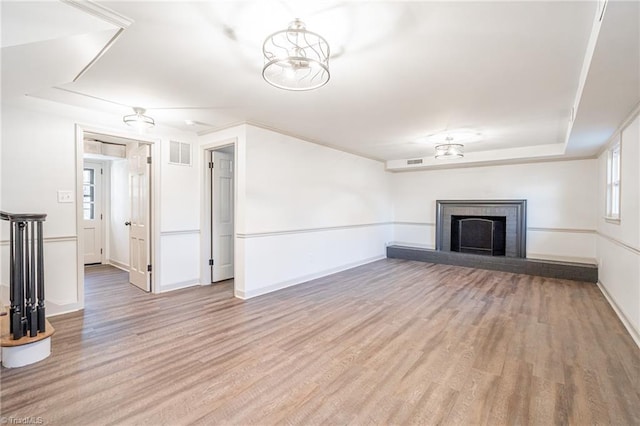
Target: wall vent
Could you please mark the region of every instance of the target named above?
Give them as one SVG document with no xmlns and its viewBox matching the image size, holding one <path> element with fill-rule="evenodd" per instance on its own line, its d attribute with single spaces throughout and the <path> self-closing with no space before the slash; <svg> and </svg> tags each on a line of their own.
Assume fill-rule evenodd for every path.
<svg viewBox="0 0 640 426">
<path fill-rule="evenodd" d="M 169 164 L 180 165 L 184 165 L 191 166 L 191 144 L 175 141 L 170 141 L 170 149 Z"/>
<path fill-rule="evenodd" d="M 411 160 L 407 160 L 407 165 L 412 165 L 421 164 L 423 163 L 423 159 L 409 159 Z"/>
</svg>

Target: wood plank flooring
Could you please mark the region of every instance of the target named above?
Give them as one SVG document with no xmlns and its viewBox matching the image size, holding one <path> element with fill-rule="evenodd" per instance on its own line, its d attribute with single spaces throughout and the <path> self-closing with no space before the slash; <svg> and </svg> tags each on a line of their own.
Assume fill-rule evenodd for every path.
<svg viewBox="0 0 640 426">
<path fill-rule="evenodd" d="M 232 298 L 232 283 L 181 290 L 159 295 L 149 295 L 128 284 L 126 274 L 105 265 L 86 269 L 86 310 L 50 319 L 57 331 L 53 339 L 52 356 L 43 362 L 19 369 L 2 369 L 0 398 L 2 417 L 41 417 L 45 424 L 79 425 L 124 424 L 220 424 L 224 425 L 319 424 L 479 424 L 584 425 L 593 424 L 640 425 L 640 352 L 594 284 L 392 259 L 387 259 L 246 301 Z"/>
</svg>

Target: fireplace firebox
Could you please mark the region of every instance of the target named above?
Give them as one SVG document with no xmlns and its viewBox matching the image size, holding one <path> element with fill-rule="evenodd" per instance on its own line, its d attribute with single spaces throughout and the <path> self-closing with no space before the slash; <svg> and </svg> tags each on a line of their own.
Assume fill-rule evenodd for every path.
<svg viewBox="0 0 640 426">
<path fill-rule="evenodd" d="M 463 216 L 453 215 L 451 223 L 451 251 L 476 254 L 496 256 L 505 256 L 505 232 L 506 216 Z"/>
</svg>

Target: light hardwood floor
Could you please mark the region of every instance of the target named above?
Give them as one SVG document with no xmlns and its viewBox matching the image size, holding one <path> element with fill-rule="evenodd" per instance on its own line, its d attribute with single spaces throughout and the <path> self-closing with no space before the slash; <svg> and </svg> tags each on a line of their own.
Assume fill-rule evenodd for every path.
<svg viewBox="0 0 640 426">
<path fill-rule="evenodd" d="M 126 283 L 126 274 L 106 266 L 87 268 L 86 310 L 50 319 L 55 328 L 52 356 L 43 362 L 20 369 L 1 369 L 1 416 L 40 417 L 47 423 L 70 425 L 127 424 L 437 424 L 640 425 L 640 352 L 596 286 L 591 284 L 417 262 L 387 259 L 244 302 L 232 297 L 232 283 L 181 290 L 160 295 L 149 295 Z"/>
</svg>

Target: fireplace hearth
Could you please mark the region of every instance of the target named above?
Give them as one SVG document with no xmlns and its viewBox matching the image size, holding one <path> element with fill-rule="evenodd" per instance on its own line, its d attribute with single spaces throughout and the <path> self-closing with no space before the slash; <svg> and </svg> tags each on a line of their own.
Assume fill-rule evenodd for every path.
<svg viewBox="0 0 640 426">
<path fill-rule="evenodd" d="M 598 279 L 598 266 L 593 264 L 552 261 L 526 258 L 526 200 L 437 200 L 436 224 L 436 250 L 423 248 L 392 245 L 387 247 L 387 257 L 392 258 L 484 269 L 595 283 Z M 480 255 L 477 251 L 469 251 L 468 246 L 475 250 L 481 249 L 486 254 L 490 246 L 493 254 L 496 249 L 496 240 L 500 240 L 500 223 L 504 223 L 504 255 Z M 466 234 L 466 225 L 472 225 L 470 236 L 460 238 L 460 228 Z M 486 242 L 493 239 L 491 246 Z M 491 239 L 488 235 L 491 228 Z"/>
<path fill-rule="evenodd" d="M 436 250 L 485 255 L 526 258 L 526 200 L 437 200 L 436 234 Z"/>
</svg>

